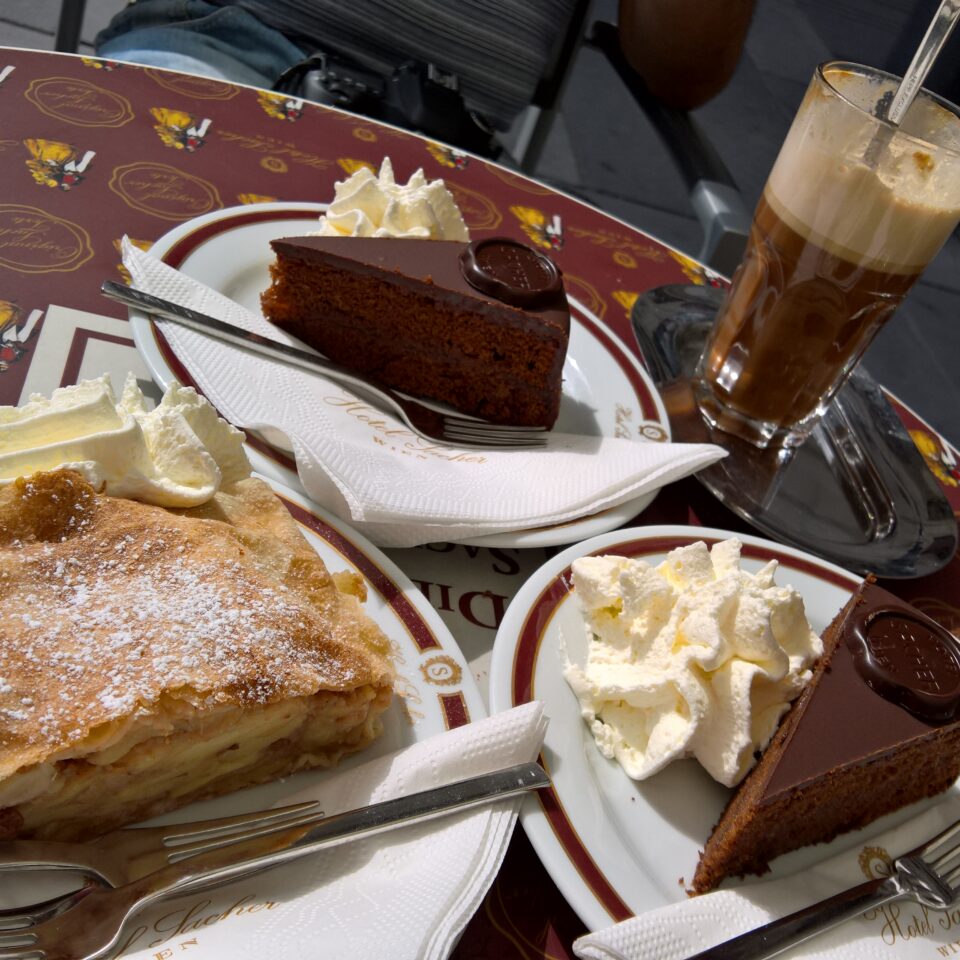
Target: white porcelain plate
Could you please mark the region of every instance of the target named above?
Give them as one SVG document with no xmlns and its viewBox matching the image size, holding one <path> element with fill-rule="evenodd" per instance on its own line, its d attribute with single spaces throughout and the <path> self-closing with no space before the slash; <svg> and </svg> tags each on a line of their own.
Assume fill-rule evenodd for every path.
<svg viewBox="0 0 960 960">
<path fill-rule="evenodd" d="M 730 794 L 692 761 L 679 761 L 642 783 L 629 779 L 616 762 L 603 758 L 580 715 L 578 701 L 563 677 L 564 657 L 582 666 L 586 661 L 587 637 L 570 585 L 570 564 L 579 557 L 592 554 L 619 554 L 658 563 L 671 550 L 701 539 L 709 543 L 735 535 L 718 529 L 675 526 L 652 526 L 614 531 L 566 549 L 547 562 L 522 587 L 508 609 L 496 637 L 490 673 L 490 700 L 493 713 L 536 698 L 544 702 L 550 721 L 542 757 L 554 787 L 526 800 L 520 816 L 528 835 L 554 881 L 588 927 L 595 930 L 644 911 L 683 899 L 704 842 Z M 778 584 L 794 586 L 801 593 L 812 628 L 821 634 L 860 582 L 853 574 L 802 552 L 758 538 L 736 534 L 743 543 L 743 568 L 754 572 L 773 557 L 779 561 Z M 780 859 L 773 872 L 791 872 L 840 848 L 830 845 L 794 853 Z M 852 834 L 833 843 L 851 843 Z"/>
<path fill-rule="evenodd" d="M 556 430 L 587 435 L 630 437 L 640 442 L 670 440 L 669 422 L 659 394 L 639 362 L 597 317 L 570 297 L 572 316 L 570 343 L 563 373 L 563 395 Z M 255 312 L 259 312 L 259 295 L 269 285 L 270 239 L 301 234 L 313 229 L 326 204 L 269 203 L 226 208 L 181 224 L 152 244 L 151 254 Z M 565 524 L 477 538 L 467 543 L 493 547 L 540 547 L 573 542 L 619 527 L 639 514 L 655 496 L 653 491 L 606 511 Z M 173 378 L 195 385 L 156 326 L 144 314 L 130 310 L 133 337 L 155 380 L 164 388 Z M 254 441 L 256 469 L 298 490 L 300 486 L 294 463 L 286 451 Z"/>
</svg>

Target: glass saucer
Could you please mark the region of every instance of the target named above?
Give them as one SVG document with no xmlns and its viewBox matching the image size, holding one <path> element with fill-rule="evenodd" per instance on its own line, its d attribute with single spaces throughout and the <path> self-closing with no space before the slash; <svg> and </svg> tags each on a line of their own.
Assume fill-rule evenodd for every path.
<svg viewBox="0 0 960 960">
<path fill-rule="evenodd" d="M 703 345 L 723 296 L 722 290 L 704 286 L 673 285 L 652 289 L 638 299 L 632 311 L 632 326 L 644 359 L 666 405 L 674 441 L 717 443 L 729 451 L 729 456 L 695 475 L 730 510 L 776 540 L 803 548 L 857 573 L 904 579 L 926 576 L 948 564 L 957 549 L 957 523 L 949 502 L 886 397 L 861 364 L 807 440 L 793 451 L 764 450 L 708 426 L 696 405 L 691 382 Z"/>
</svg>

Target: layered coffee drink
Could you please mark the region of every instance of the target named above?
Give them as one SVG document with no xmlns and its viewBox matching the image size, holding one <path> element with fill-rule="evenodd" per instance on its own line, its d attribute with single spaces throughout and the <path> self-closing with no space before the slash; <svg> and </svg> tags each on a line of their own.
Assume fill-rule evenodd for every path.
<svg viewBox="0 0 960 960">
<path fill-rule="evenodd" d="M 830 64 L 818 71 L 794 121 L 758 205 L 746 253 L 701 361 L 700 406 L 712 424 L 758 444 L 801 442 L 874 337 L 960 220 L 960 120 L 951 105 L 923 93 L 898 129 L 878 120 L 872 110 L 896 84 L 896 79 L 852 64 Z"/>
</svg>

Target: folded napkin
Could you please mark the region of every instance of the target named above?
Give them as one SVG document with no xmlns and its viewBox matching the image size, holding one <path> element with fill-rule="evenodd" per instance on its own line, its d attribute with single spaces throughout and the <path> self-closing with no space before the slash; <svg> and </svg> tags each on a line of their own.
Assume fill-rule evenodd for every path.
<svg viewBox="0 0 960 960">
<path fill-rule="evenodd" d="M 346 390 L 320 377 L 219 342 L 169 322 L 160 321 L 164 336 L 207 398 L 233 425 L 275 437 L 278 431 L 290 441 L 303 487 L 312 499 L 349 522 L 379 545 L 401 547 L 562 523 L 612 507 L 701 469 L 725 455 L 721 448 L 711 445 L 643 443 L 616 439 L 553 434 L 546 449 L 502 451 L 455 449 L 422 441 L 391 416 L 357 402 Z M 123 260 L 137 288 L 277 340 L 297 342 L 259 316 L 136 248 L 124 237 Z"/>
<path fill-rule="evenodd" d="M 651 911 L 574 941 L 574 953 L 584 960 L 680 960 L 875 877 L 886 875 L 892 860 L 919 846 L 960 818 L 960 797 L 954 792 L 934 807 L 903 825 L 857 845 L 814 866 L 778 880 L 753 882 L 734 889 L 722 890 Z M 921 960 L 958 953 L 960 932 L 960 911 L 934 912 L 906 899 L 869 911 L 782 954 L 784 958 L 806 957 L 821 960 Z"/>
<path fill-rule="evenodd" d="M 352 957 L 368 960 L 441 960 L 449 954 L 470 917 L 476 911 L 498 871 L 514 827 L 520 798 L 514 798 L 336 847 L 207 894 L 196 894 L 165 903 L 140 917 L 123 954 L 129 960 L 161 960 L 186 953 L 197 960 L 284 958 L 288 960 Z M 347 771 L 323 773 L 312 786 L 282 800 L 283 804 L 319 799 L 329 815 L 537 758 L 546 725 L 541 703 L 533 702 L 420 742 Z"/>
</svg>

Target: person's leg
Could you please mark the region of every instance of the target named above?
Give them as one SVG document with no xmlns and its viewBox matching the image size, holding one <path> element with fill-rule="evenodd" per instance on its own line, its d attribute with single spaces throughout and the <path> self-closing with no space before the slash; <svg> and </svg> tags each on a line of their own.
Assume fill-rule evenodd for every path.
<svg viewBox="0 0 960 960">
<path fill-rule="evenodd" d="M 140 0 L 121 11 L 95 39 L 96 55 L 104 58 L 178 70 L 224 80 L 270 88 L 282 71 L 305 57 L 304 52 L 278 32 L 266 26 L 246 11 L 236 7 L 222 7 L 200 0 Z"/>
</svg>

